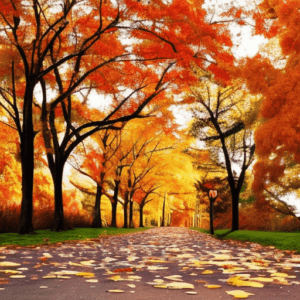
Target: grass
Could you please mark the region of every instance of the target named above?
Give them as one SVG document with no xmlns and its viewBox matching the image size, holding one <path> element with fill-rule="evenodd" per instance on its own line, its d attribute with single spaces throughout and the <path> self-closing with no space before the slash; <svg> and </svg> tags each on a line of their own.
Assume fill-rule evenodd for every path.
<svg viewBox="0 0 300 300">
<path fill-rule="evenodd" d="M 149 228 L 143 227 L 145 228 L 126 229 L 128 228 L 76 228 L 72 230 L 64 231 L 60 232 L 56 232 L 49 230 L 37 230 L 36 233 L 38 234 L 30 235 L 20 235 L 16 233 L 0 233 L 0 246 L 11 245 L 27 246 L 28 245 L 50 244 L 54 243 L 75 240 L 82 240 L 96 238 L 100 235 L 115 235 L 131 233 L 141 232 Z"/>
<path fill-rule="evenodd" d="M 242 230 L 231 232 L 229 228 L 224 230 L 215 230 L 215 236 L 222 239 L 234 240 L 243 241 L 248 241 L 260 244 L 264 246 L 274 246 L 279 249 L 284 250 L 294 250 L 300 252 L 300 232 L 277 232 L 255 231 L 250 231 Z M 209 230 L 205 230 L 196 228 L 190 228 L 196 230 L 200 232 L 209 233 Z"/>
</svg>

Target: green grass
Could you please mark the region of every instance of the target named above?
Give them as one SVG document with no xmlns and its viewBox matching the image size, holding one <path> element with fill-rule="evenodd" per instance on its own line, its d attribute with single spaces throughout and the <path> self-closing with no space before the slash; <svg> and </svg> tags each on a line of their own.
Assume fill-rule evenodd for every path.
<svg viewBox="0 0 300 300">
<path fill-rule="evenodd" d="M 82 240 L 87 239 L 96 238 L 100 235 L 116 235 L 130 233 L 141 232 L 149 228 L 137 228 L 133 229 L 121 228 L 102 228 L 98 229 L 92 228 L 74 228 L 76 229 L 65 231 L 60 232 L 56 232 L 49 230 L 37 230 L 36 233 L 38 234 L 30 235 L 20 235 L 16 233 L 4 233 L 0 234 L 0 246 L 11 245 L 17 245 L 22 246 L 54 243 L 59 242 L 74 240 Z"/>
<path fill-rule="evenodd" d="M 241 230 L 232 232 L 228 229 L 223 230 L 215 230 L 215 236 L 222 239 L 234 240 L 243 241 L 248 241 L 260 244 L 264 246 L 274 246 L 279 249 L 284 250 L 295 250 L 300 252 L 300 232 L 275 232 L 255 231 L 251 231 Z M 204 230 L 196 228 L 190 228 L 202 232 L 209 233 L 209 230 Z"/>
</svg>

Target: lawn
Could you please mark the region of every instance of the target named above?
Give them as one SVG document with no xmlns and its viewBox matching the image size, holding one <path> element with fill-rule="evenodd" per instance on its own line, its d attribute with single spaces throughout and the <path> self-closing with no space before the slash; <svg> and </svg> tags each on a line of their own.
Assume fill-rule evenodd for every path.
<svg viewBox="0 0 300 300">
<path fill-rule="evenodd" d="M 65 231 L 60 232 L 56 232 L 49 230 L 37 230 L 36 233 L 38 234 L 30 235 L 20 235 L 16 233 L 0 233 L 0 246 L 9 245 L 18 245 L 22 246 L 44 244 L 60 242 L 74 240 L 82 240 L 87 239 L 96 238 L 100 235 L 115 235 L 131 233 L 141 232 L 149 228 L 137 228 L 133 229 L 121 228 L 102 228 L 98 229 L 92 228 L 74 228 L 76 229 Z"/>
<path fill-rule="evenodd" d="M 274 246 L 279 249 L 284 250 L 295 250 L 300 252 L 300 232 L 276 232 L 254 231 L 250 231 L 242 230 L 231 232 L 227 229 L 228 230 L 215 230 L 215 236 L 222 239 L 235 240 L 244 241 L 248 241 L 260 244 L 264 246 Z M 209 230 L 203 230 L 196 228 L 191 229 L 196 230 L 202 232 L 209 233 Z"/>
</svg>

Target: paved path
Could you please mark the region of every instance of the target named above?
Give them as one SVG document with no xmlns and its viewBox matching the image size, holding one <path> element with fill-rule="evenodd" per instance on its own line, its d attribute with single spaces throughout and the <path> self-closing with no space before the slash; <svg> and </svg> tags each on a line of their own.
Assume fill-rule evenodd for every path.
<svg viewBox="0 0 300 300">
<path fill-rule="evenodd" d="M 85 242 L 77 242 L 37 247 L 0 247 L 0 299 L 10 300 L 77 299 L 173 299 L 233 299 L 234 297 L 226 292 L 238 290 L 253 294 L 249 295 L 249 299 L 279 300 L 286 299 L 299 299 L 300 283 L 300 256 L 289 252 L 283 252 L 270 247 L 263 247 L 256 244 L 224 241 L 220 241 L 207 235 L 195 232 L 185 228 L 154 228 L 141 233 L 103 238 Z"/>
</svg>

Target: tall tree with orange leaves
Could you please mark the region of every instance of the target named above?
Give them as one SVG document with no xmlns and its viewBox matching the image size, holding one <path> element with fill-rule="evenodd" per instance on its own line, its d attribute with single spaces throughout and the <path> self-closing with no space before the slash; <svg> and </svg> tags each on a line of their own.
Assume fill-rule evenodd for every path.
<svg viewBox="0 0 300 300">
<path fill-rule="evenodd" d="M 233 57 L 226 48 L 232 45 L 230 35 L 224 22 L 210 22 L 207 17 L 207 12 L 202 7 L 204 0 L 179 1 L 179 0 L 154 2 L 126 0 L 119 1 L 85 0 L 32 0 L 28 1 L 14 0 L 3 0 L 0 4 L 1 56 L 6 58 L 1 65 L 0 75 L 3 79 L 1 89 L 1 102 L 14 122 L 21 142 L 22 186 L 22 206 L 19 233 L 33 233 L 32 218 L 32 202 L 34 155 L 34 140 L 38 130 L 34 124 L 33 109 L 40 106 L 43 135 L 49 164 L 55 188 L 55 230 L 63 230 L 62 179 L 65 162 L 75 147 L 94 132 L 134 118 L 144 117 L 142 111 L 150 101 L 163 101 L 165 91 L 173 87 L 173 93 L 181 93 L 182 84 L 195 79 L 189 68 L 192 63 L 204 69 L 211 69 L 221 80 L 229 80 L 229 76 L 225 69 L 233 64 Z M 91 89 L 95 89 L 104 94 L 112 95 L 113 102 L 108 113 L 102 113 L 85 124 L 78 124 L 72 116 L 75 94 L 83 93 L 79 104 L 84 104 Z M 63 127 L 58 130 L 57 117 L 64 120 Z M 42 99 L 35 97 L 39 86 L 42 91 Z M 130 41 L 131 47 L 126 46 L 125 40 Z M 127 95 L 123 96 L 125 87 Z"/>
<path fill-rule="evenodd" d="M 281 205 L 283 211 L 289 210 L 283 201 L 280 205 L 281 197 L 286 193 L 291 192 L 291 187 L 297 188 L 297 166 L 300 162 L 299 146 L 300 142 L 300 122 L 299 118 L 300 112 L 299 99 L 300 83 L 300 66 L 299 62 L 300 54 L 300 3 L 296 0 L 284 1 L 264 0 L 259 6 L 255 15 L 256 21 L 256 32 L 263 35 L 270 40 L 266 47 L 262 49 L 262 53 L 251 59 L 246 60 L 241 70 L 251 92 L 263 95 L 263 100 L 260 112 L 260 127 L 255 131 L 256 150 L 259 158 L 254 167 L 254 179 L 253 188 L 257 195 L 257 199 L 263 200 L 267 199 L 275 202 L 275 207 Z M 293 177 L 295 182 L 291 183 Z"/>
</svg>

